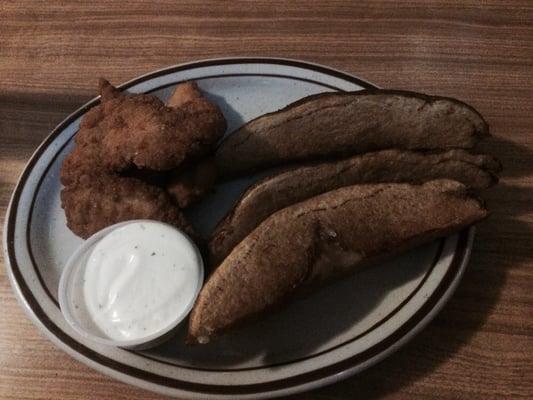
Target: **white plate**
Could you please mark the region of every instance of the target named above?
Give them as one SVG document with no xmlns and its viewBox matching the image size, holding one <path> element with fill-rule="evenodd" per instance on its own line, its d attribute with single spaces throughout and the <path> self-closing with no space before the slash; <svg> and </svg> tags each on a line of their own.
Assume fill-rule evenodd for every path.
<svg viewBox="0 0 533 400">
<path fill-rule="evenodd" d="M 259 398 L 299 392 L 327 384 L 354 374 L 384 358 L 402 345 L 429 322 L 452 294 L 467 263 L 474 233 L 471 229 L 419 248 L 384 264 L 359 272 L 352 277 L 295 302 L 287 308 L 235 333 L 227 335 L 206 346 L 187 347 L 183 342 L 183 332 L 170 342 L 150 351 L 136 352 L 89 343 L 71 330 L 61 315 L 57 302 L 57 287 L 60 274 L 67 259 L 82 241 L 65 227 L 65 217 L 59 202 L 60 184 L 58 179 L 61 162 L 72 147 L 72 139 L 85 112 L 100 101 L 95 98 L 71 115 L 56 128 L 33 155 L 22 175 L 11 200 L 4 232 L 4 248 L 8 274 L 21 305 L 38 327 L 58 346 L 85 364 L 125 382 L 168 395 L 193 398 Z M 352 91 L 374 86 L 348 74 L 317 65 L 290 60 L 241 58 L 210 60 L 181 65 L 154 72 L 120 86 L 131 93 L 148 92 L 166 99 L 178 82 L 195 79 L 203 91 L 221 106 L 228 121 L 230 131 L 256 116 L 278 109 L 302 97 L 324 91 Z M 190 212 L 194 224 L 203 233 L 207 233 L 229 208 L 240 192 L 257 177 L 249 177 L 216 187 L 216 193 Z"/>
</svg>

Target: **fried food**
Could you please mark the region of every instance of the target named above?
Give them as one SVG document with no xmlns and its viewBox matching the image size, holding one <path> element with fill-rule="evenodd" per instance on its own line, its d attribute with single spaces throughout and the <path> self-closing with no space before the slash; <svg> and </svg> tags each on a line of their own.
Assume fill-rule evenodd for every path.
<svg viewBox="0 0 533 400">
<path fill-rule="evenodd" d="M 265 219 L 278 210 L 322 193 L 345 186 L 368 183 L 420 183 L 431 180 L 444 178 L 456 180 L 473 189 L 483 189 L 497 182 L 496 174 L 502 168 L 497 160 L 491 156 L 470 154 L 464 150 L 457 149 L 439 153 L 427 154 L 404 150 L 386 150 L 354 156 L 348 159 L 318 163 L 300 166 L 261 180 L 247 190 L 228 214 L 216 227 L 209 242 L 210 259 L 211 265 L 217 265 L 229 254 L 232 249 Z"/>
<path fill-rule="evenodd" d="M 317 196 L 274 213 L 240 243 L 214 272 L 202 289 L 192 311 L 189 324 L 189 338 L 190 342 L 207 343 L 214 336 L 278 304 L 300 289 L 312 285 L 318 285 L 333 278 L 352 272 L 362 266 L 401 252 L 468 226 L 486 217 L 488 212 L 478 200 L 468 193 L 467 188 L 458 182 L 447 180 L 435 180 L 422 185 L 400 184 L 382 184 L 349 186 Z"/>
<path fill-rule="evenodd" d="M 194 162 L 181 168 L 172 171 L 169 179 L 166 185 L 166 190 L 180 208 L 185 208 L 198 201 L 211 189 L 216 180 L 216 167 L 212 158 L 206 158 Z M 188 102 L 195 101 L 202 96 L 196 82 L 189 81 L 181 84 L 176 87 L 173 93 L 166 103 L 168 107 L 177 108 L 181 107 Z"/>
<path fill-rule="evenodd" d="M 174 170 L 166 171 L 158 171 L 147 169 L 141 169 L 133 168 L 120 173 L 120 176 L 129 177 L 137 179 L 142 181 L 147 184 L 159 187 L 164 189 L 167 182 L 174 173 Z"/>
<path fill-rule="evenodd" d="M 67 155 L 62 164 L 60 175 L 60 181 L 65 187 L 76 183 L 85 177 L 97 176 L 101 174 L 102 165 L 100 155 L 100 148 L 98 143 L 88 143 L 83 145 L 78 145 Z"/>
<path fill-rule="evenodd" d="M 116 171 L 128 169 L 133 165 L 139 168 L 146 168 L 156 170 L 167 170 L 178 167 L 185 162 L 210 152 L 211 148 L 223 135 L 226 127 L 226 122 L 219 108 L 204 97 L 199 96 L 185 102 L 176 108 L 167 107 L 161 100 L 154 96 L 141 94 L 130 96 L 123 95 L 107 100 L 103 97 L 102 111 L 104 116 L 99 122 L 105 134 L 102 140 L 102 158 L 107 168 Z M 110 83 L 102 79 L 99 91 L 104 92 L 109 90 Z"/>
<path fill-rule="evenodd" d="M 76 234 L 84 238 L 107 226 L 123 220 L 149 218 L 173 224 L 194 237 L 194 233 L 177 206 L 164 188 L 167 183 L 169 170 L 183 167 L 205 152 L 211 152 L 213 145 L 224 132 L 225 120 L 218 108 L 204 98 L 192 83 L 186 84 L 187 90 L 181 90 L 181 103 L 174 108 L 165 106 L 158 98 L 150 95 L 125 95 L 106 81 L 100 80 L 101 104 L 88 111 L 80 123 L 80 129 L 75 138 L 75 148 L 64 160 L 61 171 L 61 182 L 65 187 L 61 194 L 62 206 L 65 211 L 69 228 Z M 181 193 L 181 197 L 191 199 L 199 198 L 199 188 L 191 188 L 191 194 Z"/>
<path fill-rule="evenodd" d="M 148 184 L 157 186 L 165 190 L 176 205 L 180 208 L 186 208 L 202 199 L 212 188 L 216 180 L 216 169 L 212 158 L 206 158 L 169 171 L 158 171 L 146 169 L 134 169 L 128 170 L 120 175 L 138 179 Z"/>
<path fill-rule="evenodd" d="M 185 208 L 201 199 L 212 187 L 216 180 L 216 168 L 212 159 L 205 159 L 185 168 L 184 170 L 177 170 L 172 173 L 170 178 L 166 185 L 166 190 L 180 208 Z"/>
<path fill-rule="evenodd" d="M 202 96 L 201 92 L 200 92 L 196 83 L 197 82 L 189 81 L 177 85 L 173 93 L 167 101 L 166 104 L 168 107 L 175 108 L 179 108 L 188 102 L 196 100 Z"/>
<path fill-rule="evenodd" d="M 101 174 L 103 175 L 84 176 L 77 182 L 66 187 L 61 193 L 61 200 L 67 219 L 67 226 L 78 236 L 85 238 L 106 227 L 119 222 L 134 219 L 151 219 L 165 222 L 178 227 L 191 236 L 195 236 L 193 230 L 180 211 L 172 202 L 167 193 L 158 187 L 149 185 L 137 179 Z"/>
<path fill-rule="evenodd" d="M 271 166 L 292 162 L 336 156 L 347 156 L 366 152 L 393 148 L 418 150 L 429 149 L 472 148 L 482 136 L 488 135 L 488 126 L 479 113 L 469 106 L 455 99 L 429 96 L 412 92 L 384 90 L 364 90 L 350 93 L 327 93 L 306 97 L 276 112 L 264 115 L 247 123 L 226 138 L 216 151 L 215 159 L 220 174 L 228 177 Z"/>
</svg>

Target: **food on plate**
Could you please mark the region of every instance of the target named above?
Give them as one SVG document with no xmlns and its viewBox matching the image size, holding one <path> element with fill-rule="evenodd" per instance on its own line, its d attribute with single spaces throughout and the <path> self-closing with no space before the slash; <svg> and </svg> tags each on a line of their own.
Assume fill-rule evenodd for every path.
<svg viewBox="0 0 533 400">
<path fill-rule="evenodd" d="M 209 157 L 194 161 L 176 169 L 171 172 L 165 185 L 168 192 L 180 208 L 185 208 L 198 201 L 207 193 L 215 183 L 217 174 L 215 165 L 213 159 Z M 166 103 L 167 107 L 178 108 L 191 101 L 197 101 L 203 96 L 195 82 L 189 81 L 178 85 Z M 224 119 L 224 128 L 223 133 L 226 125 Z"/>
<path fill-rule="evenodd" d="M 195 81 L 188 81 L 180 84 L 176 86 L 175 90 L 166 102 L 166 106 L 174 108 L 179 108 L 188 102 L 199 99 L 203 97 Z"/>
<path fill-rule="evenodd" d="M 90 176 L 83 176 L 79 181 L 64 188 L 61 193 L 61 200 L 67 220 L 67 225 L 73 233 L 83 238 L 87 238 L 101 229 L 119 222 L 134 219 L 151 219 L 168 223 L 181 229 L 192 237 L 196 237 L 193 230 L 178 207 L 173 203 L 169 195 L 159 187 L 147 184 L 137 179 L 121 177 L 107 174 Z"/>
<path fill-rule="evenodd" d="M 142 169 L 132 168 L 122 172 L 118 175 L 125 177 L 129 177 L 137 179 L 142 181 L 147 184 L 164 188 L 167 182 L 174 172 L 176 170 L 164 171 L 157 171 L 149 169 Z"/>
<path fill-rule="evenodd" d="M 166 185 L 166 190 L 180 208 L 185 208 L 199 200 L 211 189 L 215 182 L 216 178 L 216 168 L 213 160 L 208 158 L 197 162 L 193 165 L 173 171 Z"/>
<path fill-rule="evenodd" d="M 179 166 L 186 161 L 208 154 L 213 146 L 223 135 L 226 127 L 225 119 L 218 107 L 201 95 L 172 108 L 167 106 L 156 96 L 140 94 L 131 96 L 122 95 L 102 103 L 102 116 L 98 123 L 105 132 L 101 142 L 102 158 L 109 169 L 117 171 L 126 169 L 132 166 L 157 170 L 168 170 Z M 101 91 L 105 91 L 110 84 L 104 79 L 101 83 Z"/>
<path fill-rule="evenodd" d="M 61 183 L 66 186 L 77 182 L 84 177 L 89 177 L 109 173 L 103 164 L 102 157 L 101 142 L 105 133 L 99 124 L 102 116 L 101 105 L 93 108 L 87 112 L 81 121 L 79 130 L 74 138 L 75 146 L 73 150 L 69 153 L 63 162 L 60 175 Z M 113 94 L 107 86 L 105 91 L 100 91 L 102 99 L 107 98 Z"/>
<path fill-rule="evenodd" d="M 325 93 L 307 97 L 289 105 L 281 110 L 261 116 L 247 123 L 223 140 L 216 152 L 215 158 L 219 173 L 227 177 L 249 172 L 265 167 L 278 165 L 290 162 L 344 155 L 349 155 L 391 148 L 406 149 L 431 149 L 472 148 L 482 136 L 488 135 L 488 126 L 479 113 L 466 104 L 451 98 L 428 96 L 414 92 L 387 90 L 364 90 L 350 93 Z"/>
<path fill-rule="evenodd" d="M 307 97 L 277 112 L 260 117 L 248 123 L 224 140 L 212 158 L 214 146 L 224 133 L 226 122 L 219 108 L 203 96 L 194 81 L 179 85 L 166 103 L 151 95 L 126 95 L 101 79 L 100 88 L 102 103 L 88 112 L 81 122 L 73 150 L 66 158 L 61 169 L 62 202 L 70 229 L 83 238 L 112 224 L 131 219 L 153 219 L 177 226 L 195 238 L 195 234 L 181 211 L 208 192 L 220 171 L 226 177 L 266 167 L 308 161 L 260 181 L 246 191 L 233 209 L 214 231 L 209 246 L 213 260 L 220 263 L 199 295 L 190 318 L 189 333 L 191 341 L 203 343 L 234 325 L 266 310 L 303 288 L 316 285 L 470 225 L 484 218 L 488 212 L 469 189 L 482 189 L 496 182 L 500 166 L 496 158 L 466 152 L 488 133 L 488 125 L 473 108 L 456 100 L 400 91 L 370 90 L 353 93 L 328 93 Z"/>
<path fill-rule="evenodd" d="M 495 174 L 502 168 L 496 158 L 486 155 L 471 154 L 464 150 L 458 149 L 435 153 L 423 153 L 395 149 L 368 153 L 341 160 L 324 162 L 300 166 L 266 178 L 256 183 L 246 191 L 226 216 L 217 226 L 211 236 L 209 247 L 211 262 L 214 266 L 224 259 L 236 245 L 264 220 L 276 211 L 313 196 L 345 186 L 367 183 L 397 182 L 418 183 L 431 180 L 445 178 L 456 180 L 471 188 L 478 189 L 486 188 L 497 181 Z"/>
<path fill-rule="evenodd" d="M 78 261 L 81 274 L 71 274 L 83 278 L 82 282 L 72 282 L 84 293 L 74 294 L 74 310 L 87 324 L 77 324 L 101 337 L 118 341 L 140 340 L 161 334 L 168 330 L 187 314 L 202 284 L 203 270 L 201 258 L 197 250 L 187 237 L 168 225 L 152 221 L 136 221 L 119 226 L 100 239 L 93 247 L 87 250 L 87 256 Z"/>
<path fill-rule="evenodd" d="M 487 211 L 479 200 L 471 195 L 463 184 L 449 180 L 434 180 L 421 185 L 403 184 L 375 184 L 348 186 L 322 194 L 278 211 L 264 221 L 238 245 L 212 274 L 200 293 L 190 317 L 189 338 L 190 342 L 207 343 L 214 336 L 280 303 L 301 288 L 320 283 L 356 270 L 362 266 L 401 252 L 468 226 L 486 217 Z"/>
<path fill-rule="evenodd" d="M 142 94 L 125 95 L 102 78 L 100 84 L 101 104 L 88 111 L 81 121 L 79 131 L 75 138 L 75 147 L 64 160 L 61 171 L 61 182 L 64 186 L 61 197 L 69 228 L 76 234 L 84 238 L 109 225 L 128 219 L 150 218 L 170 223 L 193 235 L 192 230 L 179 208 L 199 198 L 207 189 L 208 182 L 203 173 L 196 172 L 205 170 L 204 161 L 197 161 L 201 156 L 212 153 L 214 145 L 224 132 L 226 123 L 220 109 L 201 94 L 195 84 L 190 82 L 178 86 L 172 98 L 172 107 L 167 106 L 155 96 Z M 203 181 L 186 180 L 188 176 L 203 178 Z M 165 191 L 168 183 L 170 193 Z"/>
</svg>

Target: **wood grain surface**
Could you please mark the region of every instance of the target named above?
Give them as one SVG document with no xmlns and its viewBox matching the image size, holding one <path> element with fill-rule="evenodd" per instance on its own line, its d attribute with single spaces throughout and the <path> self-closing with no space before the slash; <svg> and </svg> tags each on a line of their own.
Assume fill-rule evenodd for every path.
<svg viewBox="0 0 533 400">
<path fill-rule="evenodd" d="M 471 262 L 454 297 L 436 319 L 406 347 L 373 368 L 340 383 L 296 396 L 302 399 L 504 399 L 533 398 L 533 3 L 529 1 L 351 1 L 191 1 L 41 2 L 1 0 L 0 5 L 0 217 L 4 216 L 11 192 L 29 156 L 56 124 L 95 94 L 96 77 L 105 76 L 116 84 L 155 69 L 198 59 L 244 55 L 289 57 L 326 64 L 363 77 L 383 87 L 405 89 L 456 97 L 474 105 L 488 120 L 495 138 L 485 147 L 502 160 L 505 170 L 500 185 L 486 192 L 485 196 L 493 216 L 479 226 Z M 27 318 L 16 301 L 2 266 L 0 273 L 0 399 L 157 399 L 161 397 L 112 380 L 74 360 L 51 344 Z"/>
</svg>

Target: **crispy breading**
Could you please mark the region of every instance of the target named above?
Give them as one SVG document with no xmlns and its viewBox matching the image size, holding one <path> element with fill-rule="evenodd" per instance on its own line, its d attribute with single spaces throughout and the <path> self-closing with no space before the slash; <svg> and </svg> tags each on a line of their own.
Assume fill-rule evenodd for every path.
<svg viewBox="0 0 533 400">
<path fill-rule="evenodd" d="M 171 97 L 167 100 L 166 105 L 173 108 L 178 108 L 188 102 L 202 97 L 202 95 L 198 88 L 197 83 L 193 81 L 189 81 L 177 85 Z"/>
<path fill-rule="evenodd" d="M 173 172 L 168 170 L 179 168 L 180 176 L 189 176 L 183 172 L 182 163 L 191 163 L 191 159 L 211 150 L 213 145 L 225 131 L 225 120 L 218 108 L 201 96 L 199 92 L 192 94 L 196 88 L 192 83 L 185 84 L 190 88 L 180 94 L 182 101 L 176 108 L 167 107 L 153 95 L 125 95 L 102 78 L 100 82 L 101 104 L 88 111 L 80 123 L 80 128 L 75 138 L 75 147 L 62 163 L 61 182 L 65 187 L 61 194 L 62 206 L 65 211 L 69 228 L 76 234 L 85 238 L 99 230 L 114 223 L 130 219 L 154 219 L 173 224 L 194 237 L 194 232 L 173 200 L 163 187 Z M 181 187 L 180 197 L 190 202 L 206 190 L 185 185 Z"/>
<path fill-rule="evenodd" d="M 210 152 L 212 146 L 223 136 L 226 126 L 226 122 L 219 108 L 204 97 L 200 96 L 186 102 L 175 108 L 167 107 L 161 100 L 154 96 L 141 94 L 129 96 L 124 95 L 104 101 L 102 109 L 104 115 L 99 123 L 105 132 L 102 142 L 102 158 L 107 168 L 116 171 L 127 169 L 133 165 L 139 168 L 147 168 L 157 170 L 167 170 L 178 167 L 185 162 Z M 108 90 L 109 82 L 104 82 L 100 89 L 101 93 Z"/>
<path fill-rule="evenodd" d="M 108 226 L 122 221 L 134 219 L 151 219 L 165 222 L 178 227 L 194 237 L 194 232 L 178 208 L 174 205 L 166 192 L 158 187 L 147 184 L 139 180 L 111 175 L 96 175 L 90 176 L 84 175 L 75 183 L 67 186 L 61 193 L 61 201 L 66 214 L 68 227 L 77 235 L 83 238 L 87 238 L 94 233 Z"/>
<path fill-rule="evenodd" d="M 212 159 L 205 159 L 185 168 L 184 170 L 178 170 L 172 173 L 170 178 L 166 186 L 167 191 L 180 208 L 185 208 L 197 201 L 209 191 L 214 184 L 216 179 L 216 168 Z"/>
</svg>

